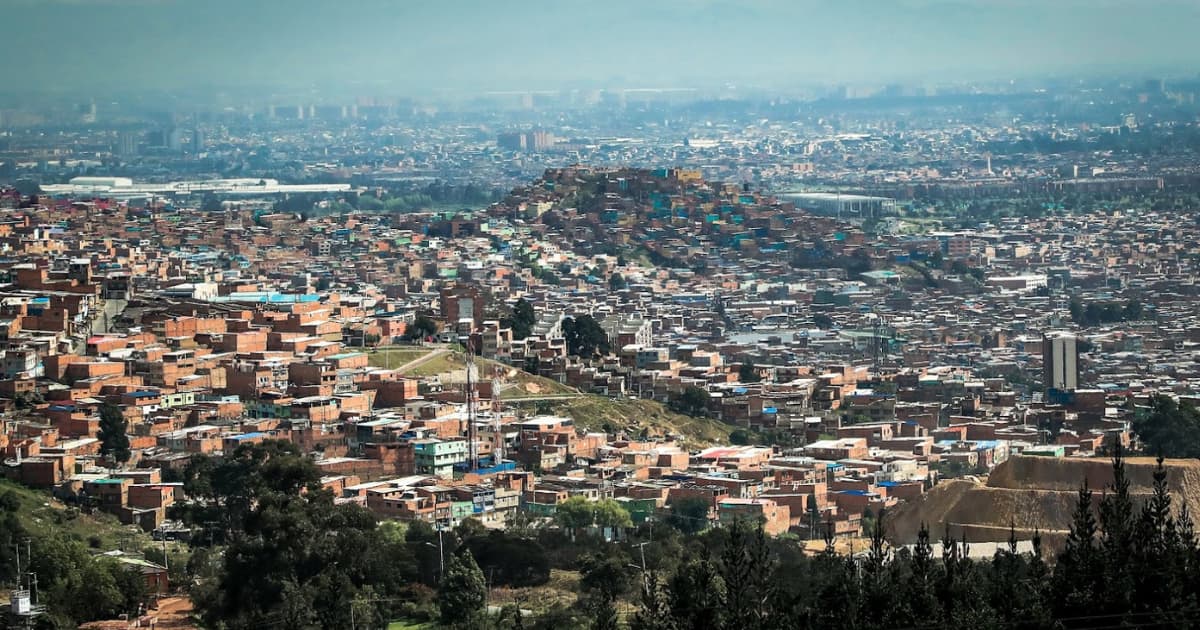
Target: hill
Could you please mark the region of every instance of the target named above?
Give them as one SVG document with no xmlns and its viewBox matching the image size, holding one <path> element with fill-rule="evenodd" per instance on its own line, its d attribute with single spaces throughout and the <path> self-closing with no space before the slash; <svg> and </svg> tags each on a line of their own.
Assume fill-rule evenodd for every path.
<svg viewBox="0 0 1200 630">
<path fill-rule="evenodd" d="M 34 535 L 42 535 L 54 530 L 61 531 L 95 549 L 110 550 L 120 548 L 139 551 L 154 541 L 136 526 L 121 524 L 115 516 L 100 512 L 85 514 L 76 508 L 65 505 L 54 499 L 49 494 L 0 478 L 0 495 L 10 491 L 18 498 L 20 505 L 18 516 L 23 527 Z"/>
<path fill-rule="evenodd" d="M 734 427 L 711 418 L 697 418 L 673 412 L 659 402 L 640 399 L 614 399 L 592 395 L 585 395 L 577 398 L 553 401 L 539 410 L 572 418 L 579 427 L 592 431 L 622 431 L 631 437 L 645 436 L 650 437 L 678 437 L 684 445 L 691 447 L 706 446 L 715 443 L 729 443 L 729 436 Z"/>
<path fill-rule="evenodd" d="M 613 399 L 602 396 L 585 394 L 574 388 L 492 360 L 475 358 L 480 379 L 499 378 L 501 399 L 505 405 L 518 406 L 527 413 L 544 413 L 571 417 L 579 427 L 591 431 L 622 431 L 633 437 L 642 436 L 655 437 L 678 436 L 687 446 L 704 446 L 715 443 L 728 443 L 733 427 L 713 419 L 692 417 L 673 412 L 657 401 L 634 399 Z M 465 380 L 466 355 L 456 350 L 401 347 L 378 350 L 370 355 L 370 364 L 381 367 L 388 365 L 410 377 L 436 378 L 445 384 L 462 384 Z"/>
</svg>

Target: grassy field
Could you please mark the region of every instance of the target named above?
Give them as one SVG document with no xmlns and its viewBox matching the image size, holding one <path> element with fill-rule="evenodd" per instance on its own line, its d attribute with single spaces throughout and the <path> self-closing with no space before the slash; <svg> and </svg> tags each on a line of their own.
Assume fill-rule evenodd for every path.
<svg viewBox="0 0 1200 630">
<path fill-rule="evenodd" d="M 644 434 L 651 437 L 678 436 L 687 446 L 703 446 L 715 443 L 728 443 L 730 434 L 734 427 L 709 418 L 696 418 L 676 413 L 656 401 L 629 399 L 610 399 L 606 397 L 587 395 L 576 399 L 546 403 L 552 413 L 573 418 L 576 425 L 588 430 L 603 431 L 614 429 L 623 430 L 635 437 Z"/>
<path fill-rule="evenodd" d="M 396 368 L 430 354 L 432 350 L 427 348 L 411 347 L 388 347 L 378 349 L 368 354 L 368 362 L 372 367 Z"/>
<path fill-rule="evenodd" d="M 479 378 L 489 380 L 497 373 L 503 374 L 502 380 L 508 385 L 501 394 L 503 400 L 513 400 L 534 397 L 579 394 L 577 390 L 548 379 L 534 375 L 493 360 L 477 358 L 476 362 Z M 426 377 L 441 376 L 444 382 L 462 383 L 465 379 L 465 356 L 460 352 L 449 352 L 436 357 L 405 372 L 406 377 Z"/>
<path fill-rule="evenodd" d="M 136 526 L 122 525 L 115 516 L 103 513 L 83 514 L 76 509 L 67 507 L 55 500 L 48 494 L 6 480 L 0 479 L 0 493 L 13 492 L 21 503 L 19 515 L 23 526 L 34 535 L 43 535 L 54 529 L 60 530 L 94 548 L 109 550 L 120 548 L 132 551 L 140 551 L 148 545 L 156 543 Z"/>
<path fill-rule="evenodd" d="M 428 377 L 437 376 L 455 371 L 463 369 L 465 363 L 462 357 L 457 353 L 451 352 L 436 357 L 411 369 L 404 372 L 405 376 L 418 377 Z"/>
</svg>

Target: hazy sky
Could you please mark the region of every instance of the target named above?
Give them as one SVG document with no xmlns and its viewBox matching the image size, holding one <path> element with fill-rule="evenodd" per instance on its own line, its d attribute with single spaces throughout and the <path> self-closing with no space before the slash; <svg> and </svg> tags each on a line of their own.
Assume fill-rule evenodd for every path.
<svg viewBox="0 0 1200 630">
<path fill-rule="evenodd" d="M 456 89 L 540 89 L 570 85 L 621 86 L 691 86 L 732 81 L 779 84 L 824 82 L 911 81 L 1101 73 L 1196 73 L 1200 51 L 1200 0 L 268 0 L 0 0 L 5 36 L 0 68 L 9 86 L 130 88 L 217 85 L 290 85 L 383 82 L 397 90 Z"/>
</svg>

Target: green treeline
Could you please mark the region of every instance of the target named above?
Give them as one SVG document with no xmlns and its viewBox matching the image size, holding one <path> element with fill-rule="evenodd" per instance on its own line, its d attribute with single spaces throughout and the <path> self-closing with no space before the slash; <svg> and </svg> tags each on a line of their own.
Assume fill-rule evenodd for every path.
<svg viewBox="0 0 1200 630">
<path fill-rule="evenodd" d="M 382 521 L 363 507 L 338 500 L 320 485 L 320 470 L 291 443 L 270 442 L 241 446 L 223 459 L 197 458 L 180 476 L 191 499 L 174 513 L 195 529 L 186 580 L 205 628 L 381 628 L 394 619 L 463 628 L 628 628 L 649 630 L 779 628 L 1190 628 L 1200 619 L 1200 550 L 1187 507 L 1173 505 L 1161 459 L 1154 473 L 1153 494 L 1133 497 L 1120 453 L 1113 456 L 1111 481 L 1098 493 L 1081 486 L 1065 546 L 1052 558 L 1035 536 L 1031 551 L 1019 547 L 1014 535 L 991 556 L 977 559 L 953 531 L 931 532 L 922 527 L 915 545 L 897 548 L 887 544 L 888 514 L 870 519 L 870 540 L 852 556 L 836 553 L 828 533 L 824 551 L 810 556 L 794 536 L 768 537 L 756 524 L 738 520 L 711 528 L 706 501 L 679 500 L 661 521 L 636 525 L 618 501 L 573 498 L 562 505 L 551 527 L 518 512 L 501 532 L 468 518 L 452 530 L 437 532 L 429 523 Z M 139 578 L 108 560 L 92 558 L 80 543 L 55 535 L 34 540 L 37 573 L 50 611 L 45 627 L 72 627 L 73 623 L 132 612 L 145 595 Z M 555 569 L 580 576 L 570 601 L 506 601 L 487 610 L 494 589 L 546 588 Z M 0 497 L 0 560 L 12 560 L 6 549 L 25 537 L 15 516 L 18 502 Z M 1161 403 L 1158 439 L 1180 428 L 1161 421 L 1193 422 L 1195 410 Z M 0 581 L 14 577 L 0 566 Z"/>
<path fill-rule="evenodd" d="M 871 545 L 853 558 L 828 551 L 807 557 L 794 537 L 771 538 L 744 521 L 709 529 L 704 506 L 681 505 L 665 521 L 633 527 L 616 502 L 567 502 L 553 527 L 537 527 L 523 517 L 503 531 L 490 531 L 472 519 L 440 535 L 427 524 L 382 524 L 362 507 L 335 504 L 330 493 L 319 490 L 317 469 L 289 443 L 243 446 L 223 461 L 197 460 L 184 476 L 190 496 L 202 497 L 187 520 L 219 528 L 210 538 L 227 540 L 222 553 L 210 554 L 192 594 L 209 628 L 247 628 L 278 624 L 293 628 L 340 628 L 377 627 L 395 617 L 472 628 L 879 628 L 948 627 L 995 628 L 1190 627 L 1200 615 L 1200 552 L 1186 507 L 1174 508 L 1161 462 L 1154 475 L 1154 494 L 1145 501 L 1132 497 L 1120 454 L 1113 459 L 1113 478 L 1100 497 L 1082 486 L 1065 548 L 1049 564 L 1036 538 L 1033 553 L 1020 553 L 1015 538 L 988 559 L 970 559 L 970 546 L 948 533 L 921 532 L 916 546 L 896 549 L 886 544 L 887 514 L 872 520 Z M 576 602 L 522 613 L 514 606 L 486 615 L 487 586 L 535 586 L 547 582 L 551 569 L 573 570 L 581 573 Z M 619 542 L 606 542 L 600 532 L 624 532 Z"/>
</svg>

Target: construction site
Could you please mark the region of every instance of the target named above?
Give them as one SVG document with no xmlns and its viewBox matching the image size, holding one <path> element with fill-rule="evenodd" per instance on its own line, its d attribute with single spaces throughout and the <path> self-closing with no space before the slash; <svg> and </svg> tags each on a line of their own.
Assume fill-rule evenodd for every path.
<svg viewBox="0 0 1200 630">
<path fill-rule="evenodd" d="M 888 533 L 896 544 L 910 544 L 916 541 L 920 526 L 924 523 L 935 541 L 947 533 L 957 539 L 978 543 L 1007 541 L 1014 530 L 1018 540 L 1029 540 L 1037 533 L 1049 549 L 1057 549 L 1065 540 L 1082 485 L 1092 489 L 1092 502 L 1097 505 L 1113 478 L 1112 461 L 1102 458 L 1058 458 L 1018 455 L 997 466 L 985 480 L 954 479 L 941 482 L 919 499 L 903 503 L 887 515 Z M 1184 503 L 1194 515 L 1200 507 L 1200 460 L 1165 460 L 1169 488 L 1177 510 Z M 1152 495 L 1154 458 L 1125 458 L 1125 465 L 1131 492 L 1136 501 Z"/>
</svg>

